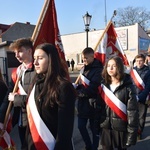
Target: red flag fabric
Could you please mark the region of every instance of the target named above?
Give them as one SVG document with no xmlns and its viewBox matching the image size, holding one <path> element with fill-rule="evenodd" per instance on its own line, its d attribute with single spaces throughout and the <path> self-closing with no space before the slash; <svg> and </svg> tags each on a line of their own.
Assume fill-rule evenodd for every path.
<svg viewBox="0 0 150 150">
<path fill-rule="evenodd" d="M 43 10 L 40 17 L 37 25 L 32 36 L 32 39 L 34 44 L 34 48 L 36 48 L 37 45 L 47 42 L 47 43 L 51 43 L 57 47 L 58 51 L 61 59 L 65 60 L 65 57 L 62 43 L 59 31 L 57 20 L 57 16 L 56 11 L 55 4 L 54 0 L 46 0 L 44 5 Z"/>
<path fill-rule="evenodd" d="M 6 127 L 7 127 L 5 132 L 4 133 L 2 137 L 0 137 L 0 147 L 1 147 L 6 150 L 11 149 L 11 150 L 15 150 L 16 148 L 15 149 L 15 144 L 11 138 L 9 134 L 11 132 L 12 126 L 12 117 L 9 115 L 8 121 L 6 125 Z M 1 129 L 3 129 L 3 125 L 1 122 L 0 125 Z M 1 132 L 3 132 L 2 130 Z"/>
<path fill-rule="evenodd" d="M 54 0 L 45 0 L 45 3 L 41 14 L 39 18 L 39 20 L 36 26 L 32 36 L 33 43 L 34 45 L 34 49 L 35 49 L 37 45 L 41 44 L 47 42 L 45 43 L 50 43 L 56 46 L 57 49 L 61 60 L 62 60 L 62 64 L 65 68 L 67 72 L 68 72 L 68 68 L 67 63 L 65 57 L 63 46 L 61 39 L 61 38 L 58 26 L 57 19 L 57 15 L 56 11 L 55 4 Z M 69 73 L 67 75 L 67 77 L 70 81 Z"/>
<path fill-rule="evenodd" d="M 129 65 L 128 59 L 127 58 L 122 48 L 118 38 L 112 22 L 110 21 L 106 28 L 104 32 L 95 49 L 95 58 L 96 58 L 102 62 L 103 64 L 104 65 L 107 60 L 108 59 L 112 56 L 115 55 L 120 56 L 122 59 L 126 68 L 125 71 L 125 72 L 130 74 L 133 80 L 137 87 L 141 88 L 142 86 L 143 88 L 143 84 L 140 77 L 139 76 Z"/>
<path fill-rule="evenodd" d="M 116 55 L 117 55 L 121 57 L 123 61 L 125 66 L 129 66 L 129 64 L 126 56 L 122 48 L 118 39 L 117 34 L 115 30 L 112 22 L 110 21 L 106 28 L 104 32 L 95 49 L 95 58 L 96 58 L 102 62 L 104 65 L 106 61 L 106 60 L 110 58 L 111 56 Z"/>
</svg>

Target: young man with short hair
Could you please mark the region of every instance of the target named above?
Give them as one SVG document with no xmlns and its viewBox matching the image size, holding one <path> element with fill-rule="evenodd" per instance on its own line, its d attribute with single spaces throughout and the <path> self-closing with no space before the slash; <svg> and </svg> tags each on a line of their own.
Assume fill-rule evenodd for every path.
<svg viewBox="0 0 150 150">
<path fill-rule="evenodd" d="M 150 71 L 149 67 L 144 64 L 145 62 L 145 56 L 142 54 L 140 54 L 136 56 L 134 60 L 135 60 L 135 67 L 133 68 L 138 74 L 141 79 L 141 86 L 139 86 L 139 85 L 134 82 L 137 94 L 138 103 L 139 115 L 139 124 L 138 135 L 138 139 L 141 139 L 143 130 L 144 130 L 145 122 L 147 111 L 148 104 L 147 106 L 146 101 L 149 95 L 150 89 Z M 144 87 L 142 88 L 140 87 L 142 86 L 144 85 Z"/>
<path fill-rule="evenodd" d="M 27 96 L 30 84 L 31 84 L 34 76 L 35 75 L 33 63 L 33 45 L 31 40 L 30 39 L 22 38 L 15 41 L 11 44 L 9 48 L 15 53 L 15 56 L 17 59 L 21 64 L 17 69 L 13 70 L 11 77 L 11 81 L 9 85 L 9 89 L 0 108 L 0 122 L 4 123 L 5 113 L 6 113 L 9 102 L 9 101 L 13 101 L 14 111 L 13 113 L 12 124 L 14 127 L 17 123 L 18 124 L 19 138 L 20 136 L 21 145 L 23 144 L 26 130 L 27 122 L 26 104 L 27 100 Z M 18 90 L 13 93 L 13 92 L 17 79 L 19 76 L 21 77 L 19 82 L 18 85 Z"/>
<path fill-rule="evenodd" d="M 85 144 L 85 149 L 88 150 L 97 150 L 99 139 L 99 133 L 96 133 L 95 120 L 96 114 L 96 102 L 98 99 L 98 86 L 100 85 L 101 79 L 101 75 L 102 69 L 103 67 L 101 62 L 94 58 L 94 51 L 92 48 L 88 47 L 89 48 L 85 48 L 82 52 L 82 57 L 84 65 L 80 72 L 80 79 L 79 84 L 76 89 L 77 89 L 78 97 L 78 128 L 82 136 L 83 140 Z M 91 141 L 86 125 L 87 127 L 88 120 L 89 122 L 90 128 L 92 132 L 92 139 Z"/>
</svg>

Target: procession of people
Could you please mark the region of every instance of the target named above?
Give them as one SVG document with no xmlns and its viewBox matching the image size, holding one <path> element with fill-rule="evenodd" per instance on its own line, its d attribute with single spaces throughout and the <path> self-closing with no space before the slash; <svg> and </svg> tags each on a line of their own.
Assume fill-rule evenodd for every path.
<svg viewBox="0 0 150 150">
<path fill-rule="evenodd" d="M 142 135 L 145 125 L 145 121 L 148 105 L 147 103 L 150 90 L 150 70 L 148 66 L 145 62 L 146 57 L 142 54 L 135 56 L 132 73 L 136 74 L 140 78 L 141 84 L 140 86 L 133 78 L 133 74 L 129 74 L 125 73 L 125 69 L 122 58 L 118 56 L 113 56 L 108 59 L 104 66 L 99 60 L 94 57 L 94 50 L 90 47 L 85 48 L 82 52 L 83 66 L 75 83 L 72 83 L 67 77 L 68 70 L 62 64 L 56 47 L 49 43 L 44 43 L 37 46 L 33 52 L 33 47 L 31 39 L 21 38 L 13 42 L 9 47 L 15 54 L 15 56 L 21 64 L 18 68 L 12 71 L 11 80 L 10 84 L 6 85 L 1 74 L 1 91 L 3 90 L 1 97 L 0 118 L 1 125 L 5 122 L 5 116 L 9 103 L 13 103 L 12 123 L 13 127 L 17 124 L 21 145 L 20 149 L 25 150 L 38 150 L 43 149 L 66 150 L 74 150 L 73 134 L 75 110 L 75 104 L 77 101 L 77 106 L 78 128 L 85 145 L 84 150 L 98 150 L 99 144 L 101 145 L 103 150 L 111 150 L 115 148 L 119 150 L 125 150 L 132 145 L 135 145 L 137 141 L 142 139 Z M 91 130 L 92 136 L 88 133 L 89 128 Z M 15 91 L 14 90 L 17 82 L 17 87 Z"/>
<path fill-rule="evenodd" d="M 42 26 L 42 23 L 37 24 L 45 29 L 41 32 L 37 31 L 37 27 L 32 38 L 18 38 L 10 43 L 9 50 L 15 54 L 15 58 L 19 61 L 20 65 L 11 71 L 11 81 L 6 84 L 0 69 L 0 146 L 4 150 L 16 150 L 17 144 L 12 141 L 17 137 L 10 134 L 16 126 L 20 144 L 18 150 L 102 150 L 126 150 L 131 147 L 136 145 L 139 141 L 143 139 L 143 134 L 145 127 L 147 112 L 150 102 L 150 52 L 143 54 L 139 54 L 135 56 L 130 66 L 122 49 L 118 47 L 119 45 L 112 21 L 113 15 L 101 39 L 104 43 L 98 43 L 95 49 L 88 46 L 82 49 L 81 53 L 82 63 L 83 67 L 78 72 L 78 76 L 74 82 L 71 81 L 69 73 L 73 74 L 76 70 L 77 60 L 70 58 L 66 60 L 63 51 L 59 32 L 56 21 L 54 27 L 50 35 L 52 39 L 50 43 L 41 33 L 45 30 L 46 25 Z M 75 122 L 77 117 L 77 128 L 84 146 L 80 149 L 75 149 L 75 143 L 73 137 Z M 54 6 L 54 1 L 50 1 L 51 8 L 47 10 L 54 9 L 52 12 L 55 12 Z M 38 39 L 36 39 L 36 44 L 33 42 L 33 37 Z M 35 33 L 42 35 L 35 37 Z M 53 31 L 57 32 L 53 36 Z M 48 11 L 43 13 L 45 16 Z M 45 22 L 44 17 L 41 20 Z M 57 14 L 53 15 L 50 20 Z"/>
</svg>

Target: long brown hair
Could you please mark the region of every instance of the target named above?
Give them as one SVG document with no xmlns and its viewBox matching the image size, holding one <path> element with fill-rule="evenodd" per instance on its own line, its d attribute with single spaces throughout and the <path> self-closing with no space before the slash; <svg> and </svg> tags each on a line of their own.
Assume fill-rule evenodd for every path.
<svg viewBox="0 0 150 150">
<path fill-rule="evenodd" d="M 60 58 L 57 50 L 55 46 L 51 44 L 47 43 L 45 43 L 37 46 L 36 49 L 40 49 L 44 51 L 48 56 L 48 58 L 49 62 L 47 71 L 45 75 L 45 79 L 44 83 L 43 88 L 40 93 L 39 98 L 42 97 L 46 97 L 46 103 L 50 103 L 52 105 L 55 103 L 53 102 L 58 102 L 59 88 L 59 87 L 62 83 L 63 82 L 68 82 L 67 77 L 68 73 L 66 69 L 62 63 L 63 63 Z"/>
<path fill-rule="evenodd" d="M 106 84 L 111 84 L 111 78 L 107 71 L 107 68 L 109 60 L 114 60 L 116 62 L 117 70 L 116 77 L 120 82 L 124 77 L 124 67 L 123 60 L 118 56 L 112 56 L 114 57 L 110 57 L 108 61 L 106 63 L 102 72 L 102 76 L 104 79 Z"/>
</svg>

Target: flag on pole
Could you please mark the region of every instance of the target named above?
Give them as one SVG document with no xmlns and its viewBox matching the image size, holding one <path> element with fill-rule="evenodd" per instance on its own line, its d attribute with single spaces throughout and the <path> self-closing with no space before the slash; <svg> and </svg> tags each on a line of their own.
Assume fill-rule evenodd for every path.
<svg viewBox="0 0 150 150">
<path fill-rule="evenodd" d="M 6 129 L 2 129 L 4 128 L 4 124 L 0 123 L 0 129 L 1 127 L 0 133 L 2 137 L 0 137 L 0 147 L 3 149 L 8 150 L 12 149 L 10 150 L 16 150 L 15 145 L 15 144 L 11 138 L 9 134 L 11 132 L 12 126 L 12 119 L 11 115 L 9 115 L 6 125 Z"/>
<path fill-rule="evenodd" d="M 56 11 L 55 4 L 54 0 L 45 0 L 45 2 L 42 10 L 37 24 L 33 33 L 32 38 L 34 47 L 35 49 L 37 45 L 44 43 L 50 43 L 56 46 L 57 49 L 61 60 L 62 60 L 62 64 L 66 69 L 67 73 L 68 71 L 68 67 L 67 64 L 65 57 L 63 46 L 61 39 L 61 38 L 58 26 L 57 19 L 57 15 Z M 67 78 L 70 79 L 69 77 L 69 73 L 68 73 Z"/>
<path fill-rule="evenodd" d="M 34 46 L 35 49 L 37 45 L 38 45 L 46 42 L 55 45 L 58 51 L 59 55 L 61 59 L 65 60 L 65 57 L 62 43 L 59 31 L 57 20 L 57 15 L 56 11 L 55 4 L 54 0 L 45 0 L 45 4 L 44 5 L 40 16 L 37 24 L 33 33 L 32 38 Z"/>
<path fill-rule="evenodd" d="M 117 34 L 115 30 L 112 22 L 110 21 L 107 26 L 103 33 L 94 50 L 95 50 L 95 58 L 96 58 L 100 61 L 101 61 L 103 65 L 105 64 L 106 60 L 110 58 L 112 56 L 117 55 L 121 57 L 123 61 L 125 66 L 129 66 L 129 64 L 126 56 L 122 48 L 118 38 Z"/>
<path fill-rule="evenodd" d="M 114 28 L 113 23 L 110 21 L 107 26 L 103 33 L 94 50 L 95 50 L 95 58 L 96 58 L 101 61 L 103 65 L 104 65 L 107 60 L 112 56 L 114 56 L 116 55 L 121 57 L 123 61 L 125 68 L 125 72 L 130 74 L 133 80 L 137 87 L 142 87 L 142 85 L 140 77 L 138 77 L 138 75 L 129 65 L 128 59 L 127 58 L 122 48 L 116 32 Z"/>
</svg>

